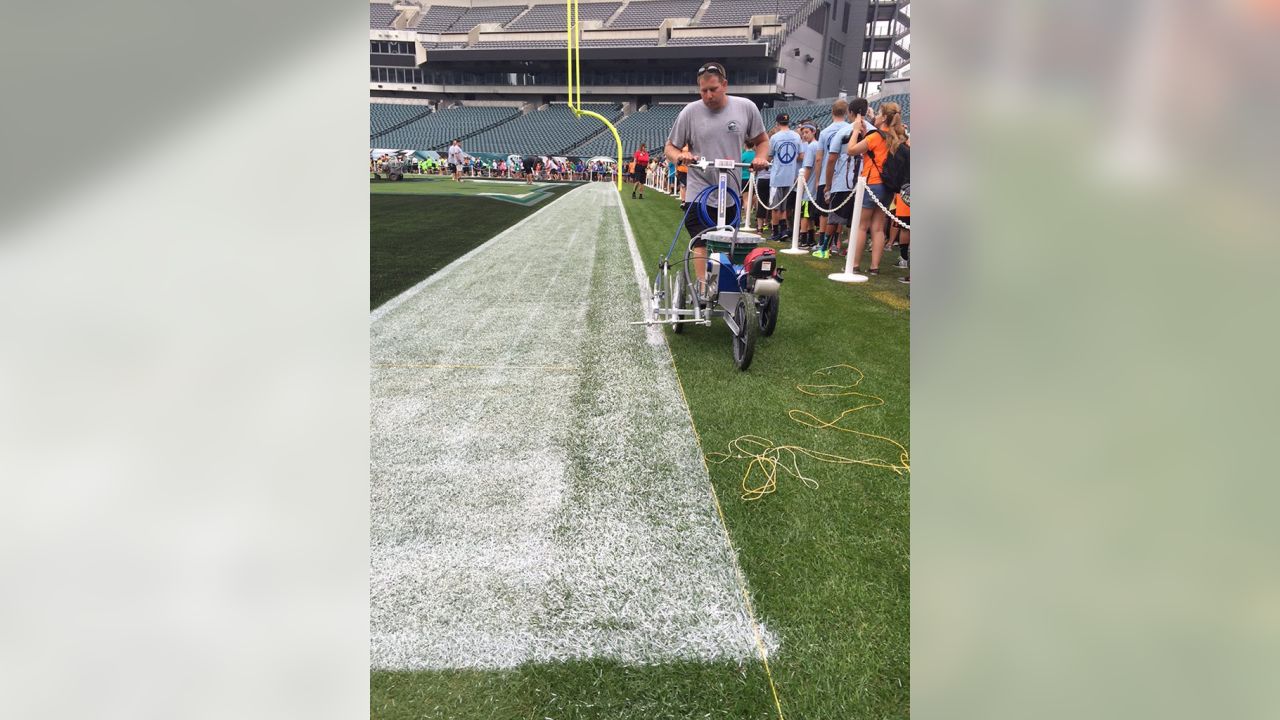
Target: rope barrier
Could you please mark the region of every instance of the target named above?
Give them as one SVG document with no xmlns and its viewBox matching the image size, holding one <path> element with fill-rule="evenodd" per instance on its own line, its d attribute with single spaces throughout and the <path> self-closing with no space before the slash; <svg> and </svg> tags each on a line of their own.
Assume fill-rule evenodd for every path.
<svg viewBox="0 0 1280 720">
<path fill-rule="evenodd" d="M 841 426 L 840 422 L 855 412 L 885 405 L 883 398 L 857 391 L 866 375 L 859 369 L 846 363 L 818 369 L 814 375 L 829 375 L 836 369 L 847 369 L 857 374 L 857 379 L 852 384 L 796 385 L 797 390 L 803 394 L 821 398 L 857 396 L 868 400 L 847 409 L 831 420 L 824 420 L 806 410 L 788 410 L 788 418 L 808 428 L 836 430 L 887 443 L 899 450 L 896 462 L 879 458 L 852 458 L 793 445 L 776 445 L 768 439 L 753 435 L 740 436 L 728 444 L 729 453 L 707 453 L 707 463 L 720 464 L 736 459 L 749 460 L 741 480 L 743 501 L 757 500 L 776 491 L 779 471 L 793 476 L 812 489 L 817 489 L 820 484 L 800 471 L 799 462 L 802 457 L 822 463 L 845 465 L 857 464 L 889 470 L 899 476 L 910 472 L 910 453 L 902 444 L 891 438 Z M 753 473 L 763 477 L 757 484 L 752 484 Z"/>
<path fill-rule="evenodd" d="M 868 192 L 865 194 L 870 197 L 873 201 L 884 213 L 891 220 L 900 227 L 909 231 L 911 229 L 909 224 L 906 224 L 902 222 L 882 204 L 880 202 L 874 193 Z"/>
<path fill-rule="evenodd" d="M 750 181 L 753 194 L 759 204 L 767 210 L 772 211 L 782 206 L 785 200 L 785 195 L 784 199 L 779 201 L 777 205 L 771 206 L 761 199 L 758 188 L 758 175 L 753 172 L 750 175 Z"/>
</svg>

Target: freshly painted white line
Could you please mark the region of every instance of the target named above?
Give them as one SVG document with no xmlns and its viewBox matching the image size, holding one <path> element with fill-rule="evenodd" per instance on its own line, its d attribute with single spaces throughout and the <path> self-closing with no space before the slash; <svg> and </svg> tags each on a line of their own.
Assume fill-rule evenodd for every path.
<svg viewBox="0 0 1280 720">
<path fill-rule="evenodd" d="M 665 347 L 649 345 L 636 326 L 636 275 L 614 189 L 597 183 L 573 190 L 523 224 L 523 231 L 502 233 L 437 282 L 408 295 L 371 322 L 370 612 L 371 662 L 377 669 L 510 668 L 521 664 L 597 658 L 638 665 L 674 661 L 745 661 L 756 656 L 756 644 L 732 555 L 707 492 L 707 475 Z M 533 372 L 513 368 L 577 368 L 574 372 Z"/>
<path fill-rule="evenodd" d="M 617 194 L 618 204 L 623 220 L 623 226 L 627 240 L 633 266 L 635 278 L 640 288 L 643 319 L 652 319 L 650 311 L 652 298 L 651 283 L 651 278 L 646 276 L 646 271 L 644 267 L 625 207 L 621 200 L 621 195 Z M 649 344 L 653 346 L 659 346 L 664 344 L 665 340 L 660 327 L 655 325 L 647 325 L 646 330 L 646 337 Z"/>
</svg>

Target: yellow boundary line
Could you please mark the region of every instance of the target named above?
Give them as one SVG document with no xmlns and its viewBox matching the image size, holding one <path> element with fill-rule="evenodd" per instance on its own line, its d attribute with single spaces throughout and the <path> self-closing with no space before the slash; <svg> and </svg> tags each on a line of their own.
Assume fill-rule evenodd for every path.
<svg viewBox="0 0 1280 720">
<path fill-rule="evenodd" d="M 762 640 L 759 626 L 740 566 L 735 560 L 734 567 L 740 590 L 747 608 L 754 636 L 778 715 L 779 720 L 785 720 L 775 683 L 767 657 L 767 651 Z M 702 442 L 694 421 L 678 370 L 675 363 L 674 355 L 669 342 L 663 342 L 667 347 L 679 390 L 691 423 L 707 475 L 709 489 L 720 520 L 726 543 L 732 556 L 736 558 L 726 520 L 711 477 L 710 469 L 705 455 L 702 451 Z"/>
<path fill-rule="evenodd" d="M 617 190 L 621 194 L 623 183 L 623 149 L 619 134 L 615 126 L 608 120 L 597 113 L 579 108 L 581 101 L 580 36 L 578 0 L 566 0 L 567 50 L 567 95 L 569 108 L 575 113 L 575 117 L 586 115 L 598 119 L 606 125 L 614 136 L 617 148 L 616 183 Z"/>
</svg>

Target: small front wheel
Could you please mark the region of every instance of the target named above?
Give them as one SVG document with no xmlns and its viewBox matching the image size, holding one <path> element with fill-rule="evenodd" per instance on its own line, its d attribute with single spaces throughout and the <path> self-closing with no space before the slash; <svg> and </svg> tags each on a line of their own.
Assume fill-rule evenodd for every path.
<svg viewBox="0 0 1280 720">
<path fill-rule="evenodd" d="M 757 333 L 759 328 L 756 308 L 754 302 L 750 302 L 744 296 L 739 298 L 738 302 L 733 312 L 733 317 L 737 330 L 733 337 L 733 354 L 734 362 L 738 369 L 745 371 L 750 366 L 753 356 Z"/>
</svg>

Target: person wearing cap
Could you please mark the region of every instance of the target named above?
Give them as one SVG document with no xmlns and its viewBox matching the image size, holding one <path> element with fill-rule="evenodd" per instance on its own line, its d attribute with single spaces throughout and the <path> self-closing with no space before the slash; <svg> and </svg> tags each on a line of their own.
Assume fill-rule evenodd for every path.
<svg viewBox="0 0 1280 720">
<path fill-rule="evenodd" d="M 770 170 L 771 193 L 768 204 L 772 209 L 772 219 L 773 233 L 769 240 L 776 242 L 784 240 L 790 229 L 787 221 L 794 213 L 794 187 L 801 162 L 802 139 L 795 131 L 790 129 L 790 119 L 788 113 L 781 113 L 775 118 L 779 129 L 770 139 L 770 144 L 772 159 Z"/>
<path fill-rule="evenodd" d="M 454 139 L 448 149 L 447 157 L 450 171 L 454 180 L 458 182 L 462 182 L 461 174 L 464 162 L 464 153 L 460 144 L 460 139 Z"/>
<path fill-rule="evenodd" d="M 816 137 L 818 132 L 817 126 L 810 122 L 805 122 L 799 127 L 802 143 L 802 155 L 800 172 L 803 179 L 805 194 L 801 203 L 800 218 L 800 247 L 814 247 L 814 229 L 811 220 L 817 214 L 810 199 L 815 195 L 817 186 L 816 165 L 820 150 Z"/>
<path fill-rule="evenodd" d="M 758 107 L 749 99 L 727 94 L 729 82 L 724 66 L 715 62 L 706 62 L 699 68 L 696 75 L 700 99 L 685 106 L 678 116 L 666 142 L 664 152 L 669 160 L 688 166 L 687 197 L 692 201 L 705 189 L 718 185 L 718 174 L 714 167 L 700 169 L 692 165 L 700 156 L 712 161 L 719 159 L 739 160 L 743 147 L 750 146 L 757 152 L 750 165 L 757 170 L 767 167 L 770 142 Z M 707 296 L 705 284 L 707 253 L 705 239 L 694 239 L 692 254 L 698 289 L 704 300 Z M 696 211 L 686 212 L 685 226 L 692 239 L 709 227 L 702 224 Z M 741 188 L 738 173 L 727 173 L 727 180 L 731 189 L 740 196 Z M 717 201 L 716 193 L 712 193 L 707 203 L 711 213 Z"/>
</svg>

